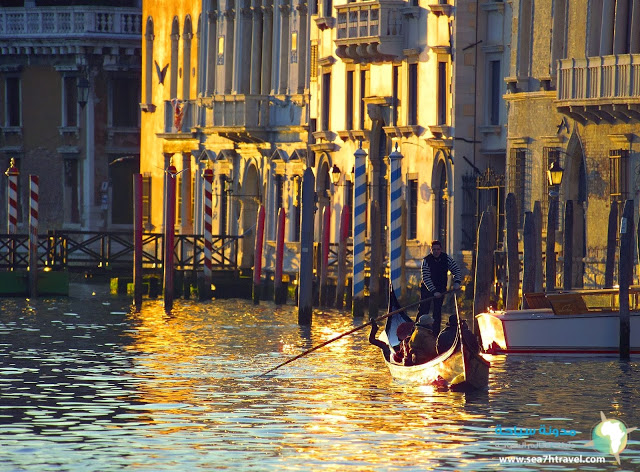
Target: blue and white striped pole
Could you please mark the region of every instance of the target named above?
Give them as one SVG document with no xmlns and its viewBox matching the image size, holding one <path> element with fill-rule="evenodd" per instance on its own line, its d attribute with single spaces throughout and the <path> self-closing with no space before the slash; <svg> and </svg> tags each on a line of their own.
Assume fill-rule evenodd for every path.
<svg viewBox="0 0 640 472">
<path fill-rule="evenodd" d="M 354 220 L 353 231 L 353 282 L 352 286 L 353 290 L 352 311 L 353 316 L 363 316 L 364 312 L 365 246 L 366 214 L 367 199 L 366 198 L 366 160 L 367 154 L 360 146 L 354 153 L 355 158 L 354 175 L 354 207 L 353 216 Z"/>
<path fill-rule="evenodd" d="M 389 206 L 390 210 L 389 253 L 390 265 L 390 281 L 395 290 L 400 287 L 401 271 L 401 257 L 402 245 L 401 236 L 402 230 L 401 226 L 402 220 L 401 215 L 402 211 L 401 204 L 401 194 L 402 188 L 401 169 L 402 155 L 398 150 L 398 146 L 396 142 L 396 149 L 389 155 L 391 168 L 390 177 L 390 202 Z"/>
</svg>

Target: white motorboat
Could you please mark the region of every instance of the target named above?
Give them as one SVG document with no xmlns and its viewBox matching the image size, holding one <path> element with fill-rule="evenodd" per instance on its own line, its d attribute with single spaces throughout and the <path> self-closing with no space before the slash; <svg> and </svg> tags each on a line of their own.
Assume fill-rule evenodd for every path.
<svg viewBox="0 0 640 472">
<path fill-rule="evenodd" d="M 569 354 L 618 355 L 620 340 L 620 320 L 618 304 L 619 296 L 617 290 L 605 289 L 539 294 L 526 294 L 525 299 L 530 308 L 521 310 L 489 311 L 476 316 L 481 338 L 482 347 L 485 352 L 495 354 L 503 353 L 532 354 Z M 630 354 L 640 354 L 640 290 L 630 290 Z"/>
</svg>

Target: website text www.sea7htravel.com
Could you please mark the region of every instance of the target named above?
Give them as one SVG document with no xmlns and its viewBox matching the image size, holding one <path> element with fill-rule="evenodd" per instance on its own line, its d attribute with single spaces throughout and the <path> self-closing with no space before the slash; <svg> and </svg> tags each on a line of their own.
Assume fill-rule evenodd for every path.
<svg viewBox="0 0 640 472">
<path fill-rule="evenodd" d="M 503 456 L 499 457 L 499 462 L 502 464 L 507 464 L 511 463 L 516 464 L 597 464 L 606 462 L 606 458 L 599 456 L 571 456 L 549 455 L 543 455 L 539 456 Z"/>
</svg>

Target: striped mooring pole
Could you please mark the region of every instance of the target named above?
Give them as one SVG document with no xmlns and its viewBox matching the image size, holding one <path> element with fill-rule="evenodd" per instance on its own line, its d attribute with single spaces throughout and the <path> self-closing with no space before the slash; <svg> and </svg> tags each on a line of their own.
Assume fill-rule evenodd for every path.
<svg viewBox="0 0 640 472">
<path fill-rule="evenodd" d="M 401 198 L 402 187 L 401 170 L 402 155 L 398 150 L 398 146 L 396 142 L 396 149 L 389 155 L 391 167 L 390 178 L 390 218 L 389 247 L 390 269 L 390 281 L 395 290 L 400 287 L 401 271 L 401 260 L 402 242 L 401 238 L 402 232 L 402 219 L 401 215 L 402 211 Z"/>
<path fill-rule="evenodd" d="M 8 176 L 8 221 L 7 232 L 10 234 L 15 234 L 17 230 L 17 214 L 18 192 L 18 182 L 19 172 L 15 164 L 15 159 L 11 158 L 9 167 L 4 174 Z"/>
<path fill-rule="evenodd" d="M 354 193 L 354 209 L 353 216 L 354 220 L 353 231 L 353 286 L 352 315 L 360 317 L 364 315 L 364 290 L 365 240 L 366 218 L 366 208 L 367 204 L 366 195 L 366 160 L 367 154 L 360 146 L 354 153 L 355 158 L 354 173 L 355 178 Z"/>
<path fill-rule="evenodd" d="M 204 247 L 203 292 L 200 297 L 203 299 L 211 299 L 212 267 L 212 196 L 213 170 L 208 168 L 203 171 L 204 187 Z"/>
<path fill-rule="evenodd" d="M 36 175 L 29 175 L 30 185 L 30 201 L 29 206 L 30 210 L 29 225 L 29 269 L 28 273 L 30 298 L 37 297 L 37 285 L 38 263 L 37 253 L 38 243 L 38 224 L 39 202 L 39 177 Z"/>
</svg>

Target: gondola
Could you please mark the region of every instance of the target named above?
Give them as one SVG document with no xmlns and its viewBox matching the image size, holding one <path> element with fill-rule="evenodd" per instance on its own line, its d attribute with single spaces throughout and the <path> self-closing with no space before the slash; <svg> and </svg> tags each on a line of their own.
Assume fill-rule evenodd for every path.
<svg viewBox="0 0 640 472">
<path fill-rule="evenodd" d="M 455 341 L 449 350 L 426 363 L 408 366 L 396 363 L 392 360 L 392 356 L 388 359 L 383 355 L 386 364 L 393 378 L 418 384 L 433 385 L 439 388 L 446 388 L 455 391 L 487 390 L 490 364 L 478 353 L 473 351 L 465 342 L 461 333 L 461 323 L 459 322 Z M 413 322 L 404 310 L 387 318 L 385 329 L 380 335 L 379 340 L 387 344 L 392 352 L 400 342 L 396 335 L 397 327 L 404 322 Z M 392 288 L 389 295 L 389 313 L 400 308 Z M 456 300 L 455 304 L 458 321 L 460 321 Z"/>
</svg>

